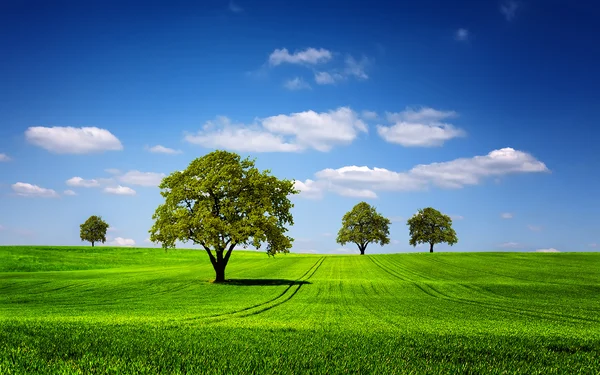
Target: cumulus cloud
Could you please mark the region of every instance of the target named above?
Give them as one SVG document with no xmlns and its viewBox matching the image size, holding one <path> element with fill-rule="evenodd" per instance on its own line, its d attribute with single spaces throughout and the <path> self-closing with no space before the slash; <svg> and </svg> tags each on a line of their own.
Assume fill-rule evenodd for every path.
<svg viewBox="0 0 600 375">
<path fill-rule="evenodd" d="M 120 237 L 116 237 L 115 239 L 108 243 L 113 246 L 128 247 L 133 246 L 136 244 L 134 240 Z"/>
<path fill-rule="evenodd" d="M 104 172 L 108 172 L 107 173 L 115 175 L 116 174 L 121 174 L 121 171 L 119 169 L 113 168 L 109 168 L 104 170 L 106 171 Z"/>
<path fill-rule="evenodd" d="M 171 154 L 178 154 L 182 153 L 182 151 L 162 146 L 163 145 L 158 145 L 147 148 L 148 151 L 152 153 Z"/>
<path fill-rule="evenodd" d="M 4 153 L 0 153 L 0 162 L 7 162 L 11 160 L 11 159 L 8 155 Z"/>
<path fill-rule="evenodd" d="M 306 49 L 290 53 L 287 48 L 276 49 L 270 54 L 268 62 L 272 66 L 276 66 L 283 63 L 298 64 L 308 64 L 313 65 L 327 62 L 332 59 L 333 55 L 329 50 L 323 48 L 317 49 L 311 47 Z"/>
<path fill-rule="evenodd" d="M 512 213 L 504 212 L 506 213 L 501 213 L 500 216 L 502 219 L 511 219 L 513 218 L 513 214 Z"/>
<path fill-rule="evenodd" d="M 408 107 L 405 111 L 398 113 L 387 113 L 386 116 L 389 122 L 395 123 L 391 126 L 377 125 L 378 134 L 387 142 L 399 144 L 406 147 L 429 147 L 440 146 L 447 141 L 454 138 L 467 136 L 465 131 L 450 124 L 441 122 L 442 120 L 456 116 L 456 112 L 452 111 L 441 111 L 430 108 L 423 108 L 417 111 Z"/>
<path fill-rule="evenodd" d="M 517 11 L 520 6 L 520 4 L 516 1 L 510 0 L 508 1 L 504 1 L 500 6 L 500 12 L 503 14 L 507 21 L 511 21 L 515 18 L 516 14 Z"/>
<path fill-rule="evenodd" d="M 316 83 L 322 85 L 329 84 L 333 84 L 337 82 L 338 81 L 343 79 L 343 76 L 342 76 L 338 74 L 332 74 L 328 72 L 315 72 L 314 77 Z"/>
<path fill-rule="evenodd" d="M 56 198 L 60 195 L 54 190 L 40 187 L 40 186 L 30 184 L 28 183 L 18 182 L 12 185 L 12 190 L 18 195 L 24 197 L 31 197 L 52 198 Z"/>
<path fill-rule="evenodd" d="M 68 196 L 74 196 L 78 194 L 72 190 L 65 190 L 63 193 L 63 195 Z"/>
<path fill-rule="evenodd" d="M 259 119 L 252 125 L 235 124 L 225 117 L 218 117 L 216 121 L 210 121 L 206 123 L 201 131 L 194 135 L 189 134 L 185 137 L 186 141 L 208 148 L 224 148 L 239 151 L 268 152 L 297 152 L 312 148 L 319 151 L 326 152 L 337 145 L 348 145 L 357 137 L 359 133 L 368 131 L 367 126 L 354 111 L 347 107 L 341 107 L 335 110 L 318 113 L 311 110 L 287 115 L 280 115 Z"/>
<path fill-rule="evenodd" d="M 367 58 L 363 56 L 360 61 L 349 55 L 345 58 L 343 68 L 335 69 L 328 71 L 318 71 L 314 73 L 315 82 L 320 85 L 332 85 L 342 81 L 344 81 L 351 77 L 353 77 L 359 80 L 367 80 L 369 77 L 366 71 L 367 66 L 372 62 Z"/>
<path fill-rule="evenodd" d="M 424 190 L 431 186 L 448 189 L 462 188 L 469 185 L 476 185 L 482 182 L 485 178 L 518 173 L 533 173 L 548 172 L 547 166 L 529 154 L 509 148 L 504 148 L 499 150 L 495 150 L 484 156 L 477 156 L 470 158 L 461 158 L 447 162 L 418 165 L 406 172 L 397 172 L 382 168 L 371 168 L 367 166 L 347 166 L 336 169 L 327 168 L 316 173 L 316 180 L 296 181 L 296 186 L 301 192 L 301 196 L 309 198 L 318 198 L 322 196 L 323 192 L 328 191 L 345 196 L 372 198 L 377 198 L 376 191 L 413 191 Z"/>
<path fill-rule="evenodd" d="M 104 188 L 104 192 L 109 194 L 118 195 L 126 195 L 131 196 L 136 195 L 136 191 L 128 187 L 127 187 L 119 185 L 115 187 L 108 187 Z"/>
<path fill-rule="evenodd" d="M 100 185 L 99 181 L 95 179 L 86 180 L 80 177 L 72 177 L 66 181 L 66 184 L 70 186 L 77 187 L 83 187 L 87 188 L 94 187 L 99 187 Z"/>
<path fill-rule="evenodd" d="M 165 176 L 165 173 L 146 172 L 141 172 L 137 170 L 132 170 L 122 175 L 117 177 L 119 181 L 127 184 L 151 187 L 157 187 Z"/>
<path fill-rule="evenodd" d="M 547 253 L 555 253 L 560 252 L 560 251 L 554 248 L 549 248 L 547 249 L 539 249 L 535 250 L 536 252 Z"/>
<path fill-rule="evenodd" d="M 293 91 L 305 89 L 310 89 L 311 87 L 310 85 L 301 78 L 299 77 L 295 77 L 284 82 L 284 87 L 288 89 L 289 90 Z"/>
<path fill-rule="evenodd" d="M 123 147 L 119 139 L 107 130 L 94 127 L 84 127 L 80 128 L 70 127 L 31 127 L 26 130 L 25 135 L 27 141 L 32 144 L 52 152 L 60 154 L 83 154 L 107 151 L 122 150 Z"/>
<path fill-rule="evenodd" d="M 470 37 L 470 34 L 468 30 L 464 28 L 458 28 L 460 29 L 456 30 L 454 36 L 455 40 L 460 41 L 468 41 Z"/>
</svg>

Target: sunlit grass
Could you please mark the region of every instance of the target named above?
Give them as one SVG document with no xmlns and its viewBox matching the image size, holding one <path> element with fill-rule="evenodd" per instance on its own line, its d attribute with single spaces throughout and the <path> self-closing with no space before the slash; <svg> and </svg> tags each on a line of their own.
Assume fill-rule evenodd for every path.
<svg viewBox="0 0 600 375">
<path fill-rule="evenodd" d="M 569 373 L 600 373 L 600 253 L 527 254 L 523 253 L 437 253 L 353 256 L 279 255 L 274 258 L 255 252 L 234 252 L 226 276 L 231 281 L 222 285 L 210 283 L 214 275 L 205 253 L 198 251 L 118 248 L 0 247 L 0 373 L 355 373 Z"/>
</svg>

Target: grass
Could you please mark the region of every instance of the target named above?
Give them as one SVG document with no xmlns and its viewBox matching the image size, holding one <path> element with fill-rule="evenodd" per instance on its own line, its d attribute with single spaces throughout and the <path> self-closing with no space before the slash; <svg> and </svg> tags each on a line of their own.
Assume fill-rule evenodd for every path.
<svg viewBox="0 0 600 375">
<path fill-rule="evenodd" d="M 264 253 L 234 252 L 226 277 L 232 280 L 225 284 L 210 283 L 214 275 L 205 253 L 197 251 L 152 249 L 39 247 L 0 247 L 0 374 L 43 373 L 54 374 L 71 373 L 199 373 L 222 374 L 257 373 L 280 374 L 317 373 L 513 373 L 546 374 L 600 373 L 600 253 L 436 253 L 352 256 L 280 255 L 269 259 Z"/>
</svg>

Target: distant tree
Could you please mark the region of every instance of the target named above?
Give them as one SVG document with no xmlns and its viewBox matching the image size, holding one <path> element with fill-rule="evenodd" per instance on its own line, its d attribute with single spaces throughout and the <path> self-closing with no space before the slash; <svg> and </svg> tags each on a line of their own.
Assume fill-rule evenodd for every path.
<svg viewBox="0 0 600 375">
<path fill-rule="evenodd" d="M 430 252 L 433 252 L 434 245 L 440 243 L 446 243 L 451 246 L 457 243 L 458 239 L 456 233 L 452 227 L 452 221 L 450 217 L 430 207 L 424 209 L 420 209 L 414 216 L 407 221 L 410 231 L 410 239 L 409 244 L 413 246 L 422 243 L 428 243 L 430 246 Z"/>
<path fill-rule="evenodd" d="M 252 245 L 258 250 L 263 242 L 267 243 L 267 255 L 274 255 L 279 252 L 287 253 L 292 246 L 293 239 L 284 235 L 287 231 L 285 224 L 293 225 L 293 219 L 290 210 L 293 206 L 287 195 L 299 193 L 295 188 L 292 180 L 280 180 L 270 174 L 269 169 L 261 172 L 256 168 L 254 160 L 245 159 L 241 160 L 239 154 L 218 150 L 192 161 L 185 171 L 177 171 L 164 178 L 160 184 L 161 194 L 165 199 L 165 203 L 158 206 L 153 216 L 155 222 L 149 232 L 151 241 L 161 243 L 164 249 L 174 248 L 177 240 L 184 242 L 190 241 L 202 247 L 208 255 L 216 274 L 215 282 L 225 282 L 225 270 L 233 250 L 238 245 L 245 247 Z"/>
<path fill-rule="evenodd" d="M 342 228 L 339 230 L 336 242 L 343 246 L 347 243 L 355 243 L 357 246 L 363 256 L 369 243 L 378 243 L 383 246 L 390 243 L 389 234 L 389 230 L 390 220 L 379 214 L 374 207 L 365 202 L 360 202 L 353 207 L 352 210 L 344 215 L 342 221 Z"/>
<path fill-rule="evenodd" d="M 80 237 L 82 241 L 86 241 L 91 242 L 93 248 L 95 242 L 99 242 L 106 243 L 106 233 L 109 226 L 106 222 L 104 222 L 100 216 L 93 215 L 88 218 L 84 223 L 80 225 Z"/>
</svg>

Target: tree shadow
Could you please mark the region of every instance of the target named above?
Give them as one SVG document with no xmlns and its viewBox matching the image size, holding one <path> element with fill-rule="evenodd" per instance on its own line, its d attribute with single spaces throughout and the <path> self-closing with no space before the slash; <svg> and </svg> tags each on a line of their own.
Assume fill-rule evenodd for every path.
<svg viewBox="0 0 600 375">
<path fill-rule="evenodd" d="M 223 284 L 245 286 L 272 286 L 289 285 L 287 286 L 296 285 L 311 284 L 307 281 L 299 281 L 284 279 L 227 279 Z"/>
</svg>

